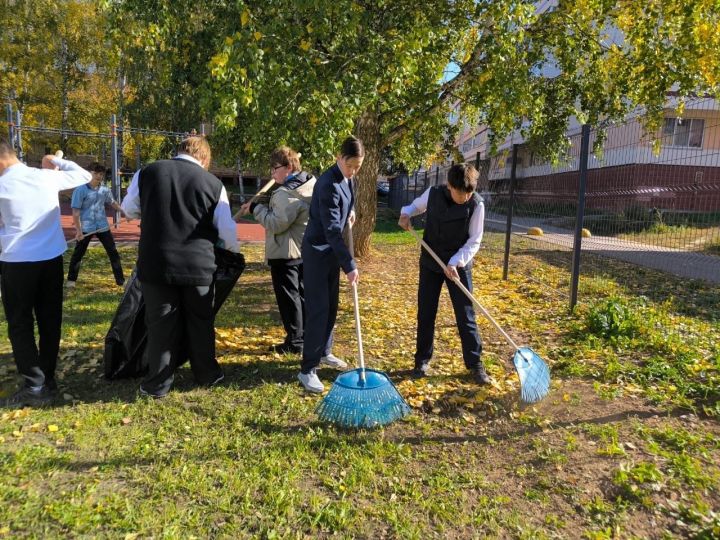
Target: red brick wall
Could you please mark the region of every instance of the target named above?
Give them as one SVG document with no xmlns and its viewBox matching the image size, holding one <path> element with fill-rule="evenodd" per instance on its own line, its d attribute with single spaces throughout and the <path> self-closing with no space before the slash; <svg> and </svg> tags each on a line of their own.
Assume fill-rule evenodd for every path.
<svg viewBox="0 0 720 540">
<path fill-rule="evenodd" d="M 588 171 L 586 195 L 586 205 L 591 208 L 618 210 L 639 204 L 648 208 L 656 207 L 661 209 L 705 212 L 720 211 L 720 167 L 668 165 L 658 164 L 635 164 L 629 165 L 592 169 Z M 556 203 L 576 203 L 579 180 L 579 171 L 517 179 L 516 192 L 519 202 Z"/>
</svg>

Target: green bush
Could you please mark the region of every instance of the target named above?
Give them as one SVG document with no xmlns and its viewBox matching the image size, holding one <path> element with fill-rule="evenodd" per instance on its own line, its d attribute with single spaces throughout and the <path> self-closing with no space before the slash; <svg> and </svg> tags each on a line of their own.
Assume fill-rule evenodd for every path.
<svg viewBox="0 0 720 540">
<path fill-rule="evenodd" d="M 623 336 L 631 337 L 637 334 L 639 329 L 639 320 L 632 309 L 628 306 L 619 298 L 612 297 L 592 307 L 588 313 L 586 320 L 586 327 L 589 332 L 595 335 L 606 338 L 615 338 Z"/>
</svg>

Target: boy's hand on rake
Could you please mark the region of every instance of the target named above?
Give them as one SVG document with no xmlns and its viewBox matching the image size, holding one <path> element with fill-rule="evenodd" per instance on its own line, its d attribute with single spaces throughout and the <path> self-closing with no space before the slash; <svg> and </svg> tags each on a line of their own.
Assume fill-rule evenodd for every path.
<svg viewBox="0 0 720 540">
<path fill-rule="evenodd" d="M 410 216 L 407 214 L 401 214 L 399 219 L 398 224 L 401 228 L 405 230 L 409 230 L 410 228 Z"/>
<path fill-rule="evenodd" d="M 456 266 L 451 265 L 447 265 L 444 271 L 446 276 L 450 279 L 454 281 L 460 279 Z"/>
<path fill-rule="evenodd" d="M 359 280 L 359 271 L 356 269 L 346 274 L 346 276 L 349 285 L 357 284 Z"/>
</svg>

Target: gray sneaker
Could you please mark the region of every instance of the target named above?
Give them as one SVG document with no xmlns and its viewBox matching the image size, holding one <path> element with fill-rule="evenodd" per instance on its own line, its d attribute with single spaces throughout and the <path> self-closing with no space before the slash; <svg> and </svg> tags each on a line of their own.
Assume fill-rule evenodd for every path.
<svg viewBox="0 0 720 540">
<path fill-rule="evenodd" d="M 324 386 L 322 382 L 317 375 L 314 370 L 307 374 L 300 372 L 297 377 L 300 382 L 307 391 L 315 393 L 322 393 L 324 390 Z"/>
<path fill-rule="evenodd" d="M 65 288 L 75 288 L 76 284 L 76 282 L 75 281 L 67 280 L 65 283 Z"/>
<path fill-rule="evenodd" d="M 331 353 L 326 356 L 321 357 L 320 362 L 323 365 L 334 368 L 340 370 L 344 370 L 348 367 L 347 363 L 343 360 L 338 358 Z"/>
<path fill-rule="evenodd" d="M 20 389 L 11 396 L 3 400 L 0 400 L 0 407 L 11 409 L 19 409 L 27 406 L 32 407 L 42 407 L 51 405 L 54 400 L 54 395 L 52 390 L 45 385 L 38 387 L 24 387 Z"/>
</svg>

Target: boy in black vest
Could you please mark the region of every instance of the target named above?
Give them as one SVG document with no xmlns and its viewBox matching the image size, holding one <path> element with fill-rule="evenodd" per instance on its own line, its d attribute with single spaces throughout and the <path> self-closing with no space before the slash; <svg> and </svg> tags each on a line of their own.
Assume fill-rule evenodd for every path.
<svg viewBox="0 0 720 540">
<path fill-rule="evenodd" d="M 482 343 L 478 330 L 473 304 L 452 280 L 457 277 L 467 289 L 472 291 L 472 260 L 479 249 L 483 234 L 484 208 L 482 199 L 476 192 L 478 173 L 472 165 L 460 164 L 451 166 L 448 172 L 447 185 L 431 187 L 409 205 L 402 208 L 399 224 L 403 229 L 410 229 L 410 217 L 427 212 L 426 223 L 423 239 L 447 265 L 443 273 L 436 261 L 425 251 L 421 252 L 418 297 L 418 319 L 414 376 L 423 377 L 427 374 L 429 363 L 433 353 L 434 329 L 440 293 L 444 281 L 447 285 L 454 311 L 462 345 L 464 363 L 478 384 L 489 384 L 490 380 L 481 361 Z"/>
<path fill-rule="evenodd" d="M 163 398 L 171 388 L 179 354 L 187 353 L 195 380 L 201 385 L 214 386 L 225 378 L 215 356 L 215 339 L 213 306 L 215 261 L 214 246 L 218 244 L 228 250 L 237 251 L 238 247 L 235 223 L 232 219 L 227 193 L 221 181 L 207 171 L 211 160 L 211 150 L 205 137 L 191 136 L 180 142 L 176 158 L 153 162 L 135 173 L 121 207 L 128 217 L 142 217 L 137 266 L 137 276 L 141 283 L 146 309 L 148 373 L 140 388 L 140 394 L 156 398 Z M 179 351 L 183 337 L 188 350 Z"/>
</svg>

